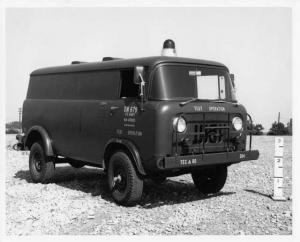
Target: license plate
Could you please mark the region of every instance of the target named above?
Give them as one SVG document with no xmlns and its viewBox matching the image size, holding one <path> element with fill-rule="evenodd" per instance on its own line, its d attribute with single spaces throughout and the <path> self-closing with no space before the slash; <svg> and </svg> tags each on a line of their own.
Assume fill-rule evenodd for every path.
<svg viewBox="0 0 300 242">
<path fill-rule="evenodd" d="M 190 159 L 180 159 L 179 161 L 181 166 L 186 166 L 193 165 L 197 164 L 197 159 L 196 158 L 192 158 Z"/>
</svg>

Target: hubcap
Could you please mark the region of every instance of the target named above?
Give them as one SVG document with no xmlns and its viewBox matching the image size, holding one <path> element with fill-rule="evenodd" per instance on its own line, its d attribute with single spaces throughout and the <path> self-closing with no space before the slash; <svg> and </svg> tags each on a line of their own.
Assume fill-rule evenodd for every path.
<svg viewBox="0 0 300 242">
<path fill-rule="evenodd" d="M 42 166 L 41 157 L 39 153 L 35 153 L 33 156 L 33 161 L 35 169 L 39 172 L 41 172 L 42 168 Z"/>
<path fill-rule="evenodd" d="M 126 175 L 124 171 L 122 170 L 124 169 L 115 169 L 114 171 L 113 182 L 112 180 L 113 185 L 113 189 L 116 190 L 118 190 L 120 192 L 124 192 L 126 188 L 127 183 L 126 180 Z"/>
<path fill-rule="evenodd" d="M 121 182 L 122 181 L 122 177 L 119 175 L 116 177 L 114 177 L 114 183 Z"/>
</svg>

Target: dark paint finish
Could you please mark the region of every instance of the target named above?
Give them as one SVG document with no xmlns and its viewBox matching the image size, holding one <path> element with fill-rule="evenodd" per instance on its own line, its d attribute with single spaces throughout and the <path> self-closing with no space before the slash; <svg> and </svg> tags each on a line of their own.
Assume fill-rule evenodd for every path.
<svg viewBox="0 0 300 242">
<path fill-rule="evenodd" d="M 38 69 L 32 72 L 30 76 L 39 75 L 44 75 L 58 73 L 80 72 L 102 70 L 119 69 L 137 66 L 155 66 L 159 64 L 166 63 L 179 63 L 192 64 L 196 64 L 226 68 L 228 70 L 226 66 L 221 63 L 212 61 L 195 59 L 189 58 L 176 57 L 158 56 L 152 56 L 154 57 L 149 57 L 130 59 L 122 59 L 100 62 L 83 63 L 76 65 L 69 65 L 53 67 L 49 67 Z"/>
<path fill-rule="evenodd" d="M 147 95 L 151 87 L 151 78 L 157 65 L 169 63 L 198 65 L 219 68 L 224 72 L 229 70 L 224 65 L 216 62 L 174 57 L 150 57 L 137 59 L 104 61 L 100 63 L 89 63 L 40 69 L 32 72 L 27 97 L 23 105 L 23 129 L 26 138 L 30 137 L 33 127 L 38 131 L 41 130 L 42 141 L 47 144 L 48 155 L 60 156 L 83 161 L 96 166 L 103 166 L 103 160 L 108 147 L 113 144 L 123 144 L 132 155 L 137 169 L 141 175 L 152 175 L 160 171 L 159 162 L 161 161 L 174 163 L 181 156 L 189 157 L 194 149 L 186 151 L 185 147 L 175 144 L 174 132 L 177 139 L 182 139 L 189 134 L 176 134 L 173 128 L 173 119 L 180 114 L 189 124 L 200 122 L 225 123 L 229 128 L 228 138 L 236 135 L 231 125 L 231 119 L 235 116 L 241 117 L 244 124 L 244 130 L 241 134 L 239 146 L 235 150 L 225 150 L 225 140 L 217 144 L 204 144 L 205 150 L 198 145 L 198 152 L 207 153 L 202 160 L 203 164 L 209 164 L 209 160 L 221 158 L 212 162 L 214 164 L 229 164 L 258 157 L 258 151 L 248 152 L 245 159 L 236 160 L 239 151 L 246 152 L 246 125 L 247 113 L 244 107 L 235 103 L 218 103 L 198 101 L 189 103 L 183 106 L 179 105 L 182 100 L 150 100 L 146 94 L 146 101 L 142 102 L 139 98 L 119 98 L 121 79 L 119 69 L 133 68 L 138 65 L 148 67 L 150 77 L 146 83 Z M 54 98 L 45 98 L 47 94 L 47 88 L 43 87 L 45 82 L 50 92 L 52 80 L 53 84 L 59 83 L 60 87 Z M 190 167 L 183 166 L 182 171 L 190 172 Z M 224 151 L 228 154 L 223 158 Z M 96 87 L 101 89 L 98 93 Z M 214 152 L 223 152 L 218 154 Z"/>
</svg>

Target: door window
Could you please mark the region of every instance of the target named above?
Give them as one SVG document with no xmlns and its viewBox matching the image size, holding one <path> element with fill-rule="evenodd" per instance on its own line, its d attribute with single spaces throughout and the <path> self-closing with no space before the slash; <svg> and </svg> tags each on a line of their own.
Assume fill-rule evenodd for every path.
<svg viewBox="0 0 300 242">
<path fill-rule="evenodd" d="M 120 96 L 121 98 L 126 97 L 131 97 L 131 98 L 140 96 L 139 95 L 139 85 L 136 85 L 134 82 L 134 70 L 132 69 L 127 69 L 125 70 L 121 70 L 121 89 Z"/>
</svg>

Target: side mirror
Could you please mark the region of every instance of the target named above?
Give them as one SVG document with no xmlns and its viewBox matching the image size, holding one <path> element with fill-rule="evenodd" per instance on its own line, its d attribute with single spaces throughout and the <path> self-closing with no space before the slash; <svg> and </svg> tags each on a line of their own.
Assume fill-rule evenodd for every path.
<svg viewBox="0 0 300 242">
<path fill-rule="evenodd" d="M 136 66 L 134 69 L 134 83 L 138 85 L 139 84 L 143 81 L 144 67 L 142 66 Z"/>
<path fill-rule="evenodd" d="M 233 86 L 235 89 L 235 79 L 234 74 L 230 74 L 230 78 Z"/>
</svg>

